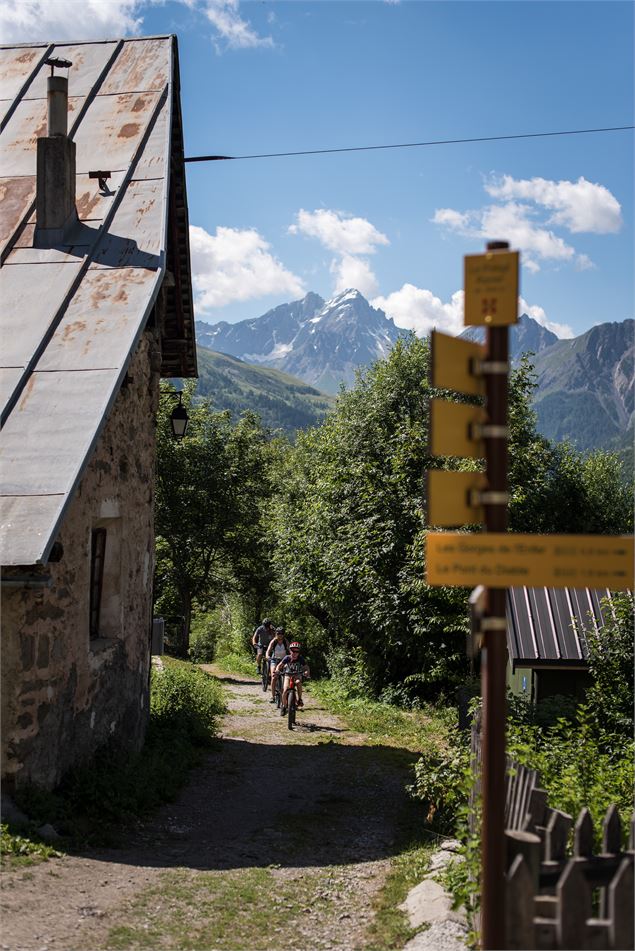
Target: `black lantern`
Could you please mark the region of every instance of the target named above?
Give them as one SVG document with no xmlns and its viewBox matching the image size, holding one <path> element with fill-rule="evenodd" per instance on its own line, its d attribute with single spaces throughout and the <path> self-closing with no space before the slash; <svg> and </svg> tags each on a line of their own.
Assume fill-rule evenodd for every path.
<svg viewBox="0 0 635 951">
<path fill-rule="evenodd" d="M 186 409 L 182 403 L 182 392 L 172 394 L 179 397 L 179 402 L 172 412 L 170 418 L 174 439 L 180 440 L 185 436 L 189 420 Z"/>
</svg>

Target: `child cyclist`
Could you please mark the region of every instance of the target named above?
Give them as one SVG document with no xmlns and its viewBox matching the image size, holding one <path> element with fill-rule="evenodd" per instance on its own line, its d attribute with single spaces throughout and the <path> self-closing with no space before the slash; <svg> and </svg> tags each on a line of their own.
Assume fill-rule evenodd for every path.
<svg viewBox="0 0 635 951">
<path fill-rule="evenodd" d="M 289 654 L 289 644 L 285 636 L 284 628 L 277 627 L 275 636 L 269 644 L 266 653 L 266 660 L 271 666 L 271 698 L 270 703 L 275 703 L 275 699 L 276 683 L 279 675 L 276 672 L 277 665 Z"/>
<path fill-rule="evenodd" d="M 287 711 L 287 707 L 289 688 L 289 682 L 291 674 L 294 676 L 298 698 L 298 707 L 303 707 L 302 692 L 302 679 L 310 677 L 310 671 L 306 659 L 300 654 L 301 646 L 299 642 L 293 641 L 290 645 L 289 650 L 289 654 L 282 659 L 275 669 L 277 674 L 284 673 L 284 688 L 281 712 L 283 716 Z"/>
</svg>

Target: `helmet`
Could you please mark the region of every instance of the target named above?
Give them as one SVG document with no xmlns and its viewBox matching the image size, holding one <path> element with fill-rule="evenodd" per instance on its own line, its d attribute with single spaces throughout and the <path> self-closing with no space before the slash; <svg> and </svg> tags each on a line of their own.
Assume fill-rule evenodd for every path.
<svg viewBox="0 0 635 951">
<path fill-rule="evenodd" d="M 275 630 L 276 635 L 284 635 L 285 631 L 283 627 L 277 627 Z"/>
<path fill-rule="evenodd" d="M 265 626 L 271 626 L 272 624 L 271 620 L 269 618 L 265 618 L 262 623 L 264 627 Z"/>
<path fill-rule="evenodd" d="M 295 649 L 300 650 L 301 646 L 299 642 L 295 641 L 292 641 L 289 647 L 290 651 Z"/>
</svg>

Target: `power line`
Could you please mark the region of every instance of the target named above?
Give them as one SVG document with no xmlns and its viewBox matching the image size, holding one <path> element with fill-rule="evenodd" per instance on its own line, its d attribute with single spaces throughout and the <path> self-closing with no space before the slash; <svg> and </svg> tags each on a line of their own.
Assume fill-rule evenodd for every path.
<svg viewBox="0 0 635 951">
<path fill-rule="evenodd" d="M 628 126 L 531 133 L 508 135 L 452 139 L 407 143 L 324 149 L 233 156 L 227 155 L 206 155 L 185 157 L 184 162 L 189 163 L 212 161 L 229 161 L 324 154 L 378 150 L 397 149 L 446 145 L 547 137 L 574 135 L 632 130 L 635 126 Z"/>
</svg>

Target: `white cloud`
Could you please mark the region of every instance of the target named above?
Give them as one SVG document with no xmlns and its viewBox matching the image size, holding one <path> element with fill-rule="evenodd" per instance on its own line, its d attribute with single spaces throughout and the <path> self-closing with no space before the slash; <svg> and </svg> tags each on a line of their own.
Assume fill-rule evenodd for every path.
<svg viewBox="0 0 635 951">
<path fill-rule="evenodd" d="M 454 292 L 448 302 L 444 302 L 431 291 L 406 283 L 401 289 L 386 296 L 378 296 L 371 301 L 373 307 L 382 309 L 401 328 L 412 330 L 420 337 L 426 336 L 433 328 L 456 336 L 464 330 L 464 291 L 460 290 Z M 529 304 L 524 298 L 519 297 L 519 314 L 525 313 L 561 338 L 569 338 L 574 336 L 572 329 L 567 325 L 550 321 L 541 306 Z"/>
<path fill-rule="evenodd" d="M 523 252 L 523 266 L 533 272 L 540 271 L 540 261 L 572 262 L 576 261 L 576 250 L 551 230 L 536 223 L 533 219 L 534 212 L 530 206 L 516 202 L 508 202 L 502 205 L 489 205 L 479 210 L 460 212 L 447 208 L 437 209 L 432 220 L 448 230 L 470 238 L 477 238 L 484 241 L 501 239 L 508 240 L 511 246 Z"/>
<path fill-rule="evenodd" d="M 603 185 L 591 183 L 581 176 L 576 182 L 564 181 L 556 182 L 537 177 L 527 180 L 516 180 L 507 174 L 499 178 L 493 178 L 484 188 L 492 197 L 506 200 L 517 199 L 528 200 L 553 211 L 547 223 L 564 227 L 573 233 L 588 232 L 602 234 L 619 232 L 622 224 L 620 204 L 610 191 Z"/>
<path fill-rule="evenodd" d="M 161 4 L 162 0 L 5 0 L 0 7 L 0 43 L 21 43 L 58 40 L 90 40 L 139 34 L 143 24 L 143 11 L 152 5 Z M 177 0 L 191 10 L 203 14 L 214 28 L 216 47 L 220 51 L 220 40 L 225 48 L 236 49 L 274 46 L 271 36 L 260 36 L 239 13 L 239 0 Z"/>
<path fill-rule="evenodd" d="M 339 259 L 335 259 L 331 262 L 330 269 L 331 273 L 335 275 L 334 294 L 350 288 L 355 288 L 368 298 L 377 291 L 378 282 L 367 260 L 363 258 L 350 255 L 345 255 Z"/>
<path fill-rule="evenodd" d="M 310 213 L 301 208 L 297 215 L 297 223 L 289 226 L 289 233 L 315 237 L 328 249 L 338 254 L 349 255 L 374 253 L 377 245 L 389 245 L 389 239 L 376 229 L 367 219 L 356 217 L 346 217 L 340 212 L 322 209 Z"/>
<path fill-rule="evenodd" d="M 138 0 L 86 0 L 71 3 L 67 0 L 5 0 L 0 7 L 0 42 L 5 43 L 21 43 L 60 40 L 85 40 L 115 37 L 139 33 L 142 22 L 139 12 L 141 4 Z"/>
<path fill-rule="evenodd" d="M 434 328 L 451 334 L 459 334 L 463 328 L 463 291 L 459 290 L 453 294 L 449 302 L 444 303 L 429 290 L 417 287 L 407 282 L 401 289 L 386 296 L 377 297 L 372 301 L 372 305 L 383 310 L 395 323 L 398 327 L 414 330 L 417 336 L 424 336 Z"/>
<path fill-rule="evenodd" d="M 519 314 L 525 313 L 547 329 L 556 334 L 559 338 L 566 339 L 574 337 L 574 333 L 572 329 L 569 325 L 555 322 L 548 319 L 546 313 L 542 307 L 538 305 L 531 305 L 523 298 L 519 296 Z"/>
<path fill-rule="evenodd" d="M 306 292 L 302 280 L 284 267 L 272 254 L 268 242 L 254 229 L 241 230 L 224 227 L 218 227 L 214 236 L 201 227 L 190 226 L 190 244 L 195 302 L 199 312 L 205 313 L 233 302 L 260 298 L 269 295 L 288 295 L 294 298 L 302 297 Z"/>
<path fill-rule="evenodd" d="M 388 245 L 390 240 L 365 218 L 348 216 L 338 211 L 319 209 L 312 213 L 301 208 L 296 217 L 296 222 L 288 228 L 290 234 L 316 238 L 325 248 L 339 255 L 331 261 L 330 270 L 334 277 L 334 293 L 350 288 L 355 288 L 368 297 L 376 292 L 378 286 L 376 278 L 367 259 L 361 256 L 375 253 L 378 246 Z"/>
<path fill-rule="evenodd" d="M 560 227 L 573 234 L 587 232 L 602 234 L 618 232 L 622 224 L 620 203 L 605 186 L 592 183 L 581 177 L 577 182 L 562 181 L 556 182 L 537 177 L 529 180 L 516 180 L 507 174 L 499 177 L 492 176 L 484 185 L 486 192 L 501 203 L 487 205 L 479 209 L 464 211 L 448 208 L 438 208 L 431 221 L 447 230 L 466 237 L 484 240 L 503 239 L 523 252 L 523 266 L 533 273 L 539 271 L 543 263 L 571 264 L 578 270 L 585 270 L 595 266 L 587 254 L 581 253 L 556 232 Z"/>
<path fill-rule="evenodd" d="M 251 24 L 240 16 L 238 0 L 205 0 L 201 9 L 230 49 L 240 49 L 260 47 L 274 47 L 272 36 L 261 36 L 252 28 Z"/>
</svg>

